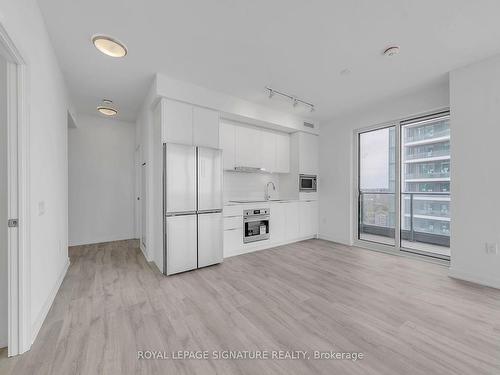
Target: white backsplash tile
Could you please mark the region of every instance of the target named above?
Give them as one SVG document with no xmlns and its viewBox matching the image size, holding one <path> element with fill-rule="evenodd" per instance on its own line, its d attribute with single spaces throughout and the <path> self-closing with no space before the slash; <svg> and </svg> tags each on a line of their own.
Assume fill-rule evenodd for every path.
<svg viewBox="0 0 500 375">
<path fill-rule="evenodd" d="M 241 200 L 264 199 L 266 190 L 266 185 L 270 180 L 276 185 L 276 191 L 273 191 L 271 186 L 270 188 L 270 192 L 272 199 L 276 199 L 280 198 L 279 193 L 279 174 L 252 173 L 234 172 L 226 171 L 224 173 L 224 201 L 235 200 Z"/>
</svg>

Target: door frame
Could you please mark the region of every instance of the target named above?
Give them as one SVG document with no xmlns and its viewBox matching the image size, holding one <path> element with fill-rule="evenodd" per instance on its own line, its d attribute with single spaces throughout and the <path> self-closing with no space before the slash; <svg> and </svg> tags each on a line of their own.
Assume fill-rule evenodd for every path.
<svg viewBox="0 0 500 375">
<path fill-rule="evenodd" d="M 401 230 L 401 135 L 402 123 L 416 118 L 430 116 L 444 112 L 450 112 L 450 107 L 439 107 L 434 109 L 420 112 L 394 120 L 389 121 L 370 126 L 359 128 L 353 130 L 353 159 L 352 214 L 352 228 L 351 233 L 353 245 L 362 248 L 416 259 L 442 265 L 449 267 L 450 259 L 446 259 L 438 257 L 429 256 L 411 249 L 401 246 L 400 228 Z M 395 209 L 396 214 L 395 221 L 395 246 L 359 239 L 359 179 L 359 134 L 390 127 L 395 126 L 396 148 L 395 152 L 396 172 L 395 181 L 396 181 L 395 192 L 396 202 Z"/>
<path fill-rule="evenodd" d="M 6 29 L 4 24 L 0 21 L 0 53 L 7 62 L 7 82 L 8 86 L 7 99 L 7 121 L 8 185 L 8 218 L 18 218 L 18 227 L 8 228 L 8 355 L 12 356 L 28 351 L 31 346 L 30 301 L 30 227 L 29 194 L 30 190 L 29 171 L 29 126 L 28 87 L 27 82 L 28 66 Z"/>
</svg>

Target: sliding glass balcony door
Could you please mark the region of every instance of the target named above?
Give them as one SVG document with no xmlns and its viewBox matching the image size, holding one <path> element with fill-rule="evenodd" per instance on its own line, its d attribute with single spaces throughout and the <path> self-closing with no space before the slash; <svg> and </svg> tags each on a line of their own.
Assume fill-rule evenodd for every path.
<svg viewBox="0 0 500 375">
<path fill-rule="evenodd" d="M 432 115 L 406 120 L 393 125 L 357 131 L 356 223 L 357 227 L 356 240 L 362 242 L 368 247 L 398 252 L 403 251 L 449 260 L 450 230 L 451 223 L 450 214 L 450 120 L 448 111 Z"/>
<path fill-rule="evenodd" d="M 450 256 L 449 246 L 450 242 L 450 137 L 449 114 L 443 114 L 428 118 L 409 120 L 401 123 L 401 249 L 445 258 Z"/>
<path fill-rule="evenodd" d="M 396 145 L 395 126 L 362 132 L 358 136 L 359 151 L 358 156 L 359 163 L 358 188 L 358 239 L 388 245 L 395 245 L 396 223 L 396 154 L 395 149 Z"/>
</svg>

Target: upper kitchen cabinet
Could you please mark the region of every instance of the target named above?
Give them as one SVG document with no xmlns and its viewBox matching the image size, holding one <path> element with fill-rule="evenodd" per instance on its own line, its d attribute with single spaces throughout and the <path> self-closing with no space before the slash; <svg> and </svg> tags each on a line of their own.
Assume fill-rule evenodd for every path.
<svg viewBox="0 0 500 375">
<path fill-rule="evenodd" d="M 268 172 L 276 172 L 276 135 L 275 133 L 263 130 L 260 130 L 260 145 L 258 153 L 259 153 L 261 161 L 260 164 L 263 169 Z"/>
<path fill-rule="evenodd" d="M 275 136 L 276 145 L 275 150 L 275 173 L 290 173 L 290 135 L 286 133 L 276 133 Z"/>
<path fill-rule="evenodd" d="M 223 150 L 224 170 L 233 170 L 237 167 L 261 168 L 268 172 L 279 173 L 290 173 L 290 135 L 286 133 L 234 124 L 224 119 L 220 124 L 219 136 L 220 146 Z"/>
<path fill-rule="evenodd" d="M 223 151 L 223 166 L 224 170 L 234 170 L 235 166 L 235 136 L 236 127 L 233 125 L 226 122 L 221 121 L 219 131 L 219 139 L 220 147 Z"/>
<path fill-rule="evenodd" d="M 219 113 L 216 111 L 191 105 L 189 104 L 166 99 L 162 99 L 159 104 L 162 106 L 162 141 L 166 142 L 214 148 L 219 148 Z"/>
<path fill-rule="evenodd" d="M 216 111 L 204 108 L 193 106 L 193 145 L 219 149 L 219 113 Z"/>
<path fill-rule="evenodd" d="M 263 168 L 262 163 L 262 159 L 260 154 L 261 144 L 261 134 L 260 130 L 253 128 L 241 126 L 237 126 L 235 132 L 235 167 Z"/>
<path fill-rule="evenodd" d="M 162 137 L 164 142 L 178 143 L 183 144 L 192 145 L 193 139 L 193 109 L 191 105 L 184 103 L 170 100 L 162 99 L 160 105 L 162 105 L 164 117 L 162 121 Z"/>
<path fill-rule="evenodd" d="M 299 174 L 305 174 L 318 175 L 319 171 L 319 137 L 316 135 L 301 132 L 298 134 L 299 148 Z"/>
</svg>

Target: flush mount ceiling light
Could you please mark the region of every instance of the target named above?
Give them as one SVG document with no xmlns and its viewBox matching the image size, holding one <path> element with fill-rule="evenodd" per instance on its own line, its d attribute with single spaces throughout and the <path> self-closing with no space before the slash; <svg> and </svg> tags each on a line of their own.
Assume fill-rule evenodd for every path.
<svg viewBox="0 0 500 375">
<path fill-rule="evenodd" d="M 102 102 L 106 105 L 101 105 L 97 107 L 97 110 L 102 114 L 108 116 L 113 116 L 117 114 L 119 112 L 114 108 L 113 108 L 110 106 L 113 102 L 111 100 L 107 99 L 103 99 Z"/>
<path fill-rule="evenodd" d="M 126 56 L 128 51 L 124 44 L 111 37 L 102 35 L 97 35 L 92 37 L 92 42 L 97 49 L 104 54 L 113 57 L 122 57 Z"/>
<path fill-rule="evenodd" d="M 383 55 L 389 57 L 396 55 L 400 52 L 400 47 L 398 46 L 390 46 L 383 51 Z"/>
</svg>

